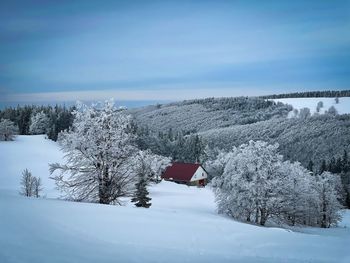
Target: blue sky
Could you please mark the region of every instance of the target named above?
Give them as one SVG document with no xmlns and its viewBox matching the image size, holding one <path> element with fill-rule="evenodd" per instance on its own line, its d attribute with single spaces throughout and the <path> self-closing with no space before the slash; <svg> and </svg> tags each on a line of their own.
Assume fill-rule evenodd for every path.
<svg viewBox="0 0 350 263">
<path fill-rule="evenodd" d="M 0 103 L 83 100 L 99 100 L 110 97 L 120 100 L 152 101 L 189 99 L 197 97 L 255 95 L 311 90 L 350 89 L 350 1 L 297 1 L 151 1 L 18 1 L 10 0 L 0 2 Z"/>
</svg>

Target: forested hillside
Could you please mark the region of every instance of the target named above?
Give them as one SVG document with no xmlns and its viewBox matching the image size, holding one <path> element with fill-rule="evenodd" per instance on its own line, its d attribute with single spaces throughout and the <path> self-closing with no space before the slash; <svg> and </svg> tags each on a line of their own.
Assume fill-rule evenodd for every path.
<svg viewBox="0 0 350 263">
<path fill-rule="evenodd" d="M 251 140 L 262 140 L 271 143 L 279 143 L 279 148 L 280 152 L 286 159 L 294 161 L 299 161 L 306 167 L 310 160 L 317 166 L 321 165 L 322 160 L 329 160 L 333 157 L 337 158 L 342 155 L 344 150 L 350 151 L 350 114 L 345 115 L 340 115 L 336 116 L 326 115 L 313 116 L 306 119 L 294 118 L 278 118 L 247 125 L 238 125 L 227 128 L 214 129 L 199 133 L 210 146 L 228 149 L 234 146 L 238 146 Z"/>
<path fill-rule="evenodd" d="M 345 149 L 350 151 L 350 114 L 339 115 L 335 112 L 330 111 L 325 114 L 317 114 L 311 115 L 309 109 L 304 109 L 292 113 L 292 106 L 259 98 L 238 97 L 240 98 L 222 98 L 218 99 L 210 98 L 202 100 L 194 100 L 162 105 L 151 106 L 131 111 L 135 118 L 145 148 L 150 148 L 154 151 L 174 157 L 181 146 L 187 152 L 185 148 L 194 140 L 189 138 L 189 142 L 185 144 L 178 134 L 199 134 L 204 145 L 209 144 L 210 148 L 222 148 L 227 149 L 233 146 L 238 146 L 251 140 L 262 140 L 272 143 L 279 142 L 281 154 L 287 159 L 300 162 L 306 167 L 311 160 L 318 167 L 324 158 L 328 162 L 332 157 L 336 158 L 342 155 Z M 193 161 L 192 157 L 187 161 Z"/>
<path fill-rule="evenodd" d="M 130 111 L 134 116 L 138 124 L 142 126 L 147 126 L 152 130 L 158 132 L 163 132 L 171 129 L 174 131 L 181 131 L 186 134 L 200 131 L 204 131 L 220 127 L 228 127 L 236 125 L 250 124 L 278 117 L 286 117 L 292 109 L 291 106 L 266 100 L 259 98 L 237 97 L 235 98 L 209 98 L 201 100 L 192 100 L 162 105 L 151 106 L 133 110 Z"/>
</svg>

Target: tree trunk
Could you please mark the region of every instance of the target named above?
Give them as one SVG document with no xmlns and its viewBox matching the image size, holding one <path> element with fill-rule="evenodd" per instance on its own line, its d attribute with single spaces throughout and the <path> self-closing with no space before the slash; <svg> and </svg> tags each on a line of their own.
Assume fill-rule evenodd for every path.
<svg viewBox="0 0 350 263">
<path fill-rule="evenodd" d="M 108 176 L 108 168 L 105 168 L 103 172 L 102 178 L 99 179 L 99 203 L 102 204 L 110 204 L 111 201 L 110 196 L 110 189 L 109 189 L 111 184 L 109 179 Z"/>
<path fill-rule="evenodd" d="M 325 195 L 325 190 L 323 189 L 322 195 L 323 199 L 322 206 L 322 213 L 321 228 L 326 228 L 327 226 L 327 218 L 326 214 L 327 208 L 325 198 L 326 198 Z"/>
<path fill-rule="evenodd" d="M 264 226 L 267 220 L 268 215 L 266 210 L 267 209 L 263 208 L 261 209 L 260 210 L 260 225 L 263 226 Z"/>
<path fill-rule="evenodd" d="M 250 216 L 250 215 L 251 214 L 247 215 L 246 221 L 249 222 L 251 221 Z"/>
</svg>

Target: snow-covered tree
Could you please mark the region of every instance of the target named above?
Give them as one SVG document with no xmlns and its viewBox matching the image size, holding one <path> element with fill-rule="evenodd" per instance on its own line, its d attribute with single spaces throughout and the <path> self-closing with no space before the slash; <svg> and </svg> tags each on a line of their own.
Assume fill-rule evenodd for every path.
<svg viewBox="0 0 350 263">
<path fill-rule="evenodd" d="M 0 123 L 0 141 L 11 141 L 13 140 L 15 135 L 18 133 L 18 129 L 13 122 L 7 119 L 2 119 Z"/>
<path fill-rule="evenodd" d="M 147 179 L 145 175 L 141 174 L 139 174 L 138 177 L 138 181 L 135 186 L 136 190 L 131 200 L 134 204 L 135 202 L 135 206 L 140 207 L 149 208 L 151 205 L 150 201 L 151 199 L 152 198 L 148 197 L 149 193 L 147 189 Z"/>
<path fill-rule="evenodd" d="M 41 178 L 39 177 L 33 177 L 33 186 L 32 193 L 34 197 L 38 198 L 40 197 L 40 193 L 43 189 L 42 188 Z"/>
<path fill-rule="evenodd" d="M 39 196 L 40 198 L 40 193 L 42 190 L 41 178 L 33 176 L 31 172 L 28 171 L 28 169 L 26 169 L 22 172 L 21 183 L 21 189 L 20 194 L 25 196 L 27 197 L 31 197 L 33 196 L 38 198 Z"/>
<path fill-rule="evenodd" d="M 281 170 L 283 177 L 283 182 L 281 186 L 282 203 L 280 209 L 281 213 L 284 217 L 283 220 L 287 223 L 293 225 L 298 224 L 302 224 L 313 225 L 311 218 L 315 218 L 315 209 L 317 202 L 316 192 L 312 188 L 312 181 L 315 179 L 311 175 L 310 171 L 301 166 L 299 162 L 292 163 L 288 161 L 284 161 L 281 166 Z"/>
<path fill-rule="evenodd" d="M 219 212 L 226 213 L 238 219 L 249 221 L 253 220 L 256 224 L 264 225 L 269 217 L 279 212 L 279 205 L 282 201 L 278 193 L 281 188 L 281 173 L 278 171 L 282 161 L 282 156 L 277 153 L 278 144 L 269 145 L 265 142 L 259 141 L 250 141 L 249 143 L 233 148 L 231 157 L 224 169 L 223 175 L 213 179 L 212 184 L 215 189 L 217 203 Z"/>
<path fill-rule="evenodd" d="M 231 158 L 232 152 L 227 152 L 224 150 L 216 148 L 212 149 L 207 146 L 205 149 L 206 159 L 205 163 L 203 164 L 205 168 L 208 173 L 208 179 L 210 180 L 216 177 L 221 176 L 224 172 L 225 167 L 228 162 Z"/>
<path fill-rule="evenodd" d="M 338 200 L 342 198 L 341 197 L 339 190 L 341 187 L 341 181 L 339 176 L 328 172 L 324 172 L 316 177 L 316 190 L 318 195 L 319 205 L 319 223 L 321 227 L 326 228 L 336 224 L 340 219 L 341 217 L 339 211 L 342 207 Z"/>
<path fill-rule="evenodd" d="M 171 160 L 170 158 L 159 155 L 153 154 L 150 150 L 146 150 L 144 151 L 140 151 L 133 161 L 134 163 L 133 168 L 136 174 L 144 176 L 147 182 L 151 181 L 154 182 L 160 182 L 161 180 L 161 175 L 167 167 L 171 164 Z"/>
<path fill-rule="evenodd" d="M 33 134 L 45 134 L 49 129 L 49 125 L 50 121 L 47 115 L 42 111 L 37 113 L 31 117 L 31 123 L 29 129 L 30 133 Z"/>
<path fill-rule="evenodd" d="M 297 109 L 293 109 L 293 117 L 296 118 L 297 118 L 299 114 L 299 110 Z"/>
<path fill-rule="evenodd" d="M 299 118 L 303 120 L 304 120 L 310 117 L 311 115 L 310 109 L 306 107 L 305 108 L 301 108 L 299 112 Z"/>
<path fill-rule="evenodd" d="M 326 110 L 326 114 L 328 114 L 334 116 L 338 115 L 338 113 L 335 107 L 333 106 L 331 106 L 328 110 L 327 112 Z"/>
<path fill-rule="evenodd" d="M 101 105 L 95 105 L 88 107 L 80 103 L 77 106 L 77 110 L 73 112 L 75 117 L 71 130 L 61 133 L 59 140 L 62 149 L 66 154 L 66 164 L 51 164 L 50 171 L 52 173 L 58 169 L 61 173 L 52 177 L 56 182 L 58 188 L 65 192 L 67 197 L 79 201 L 85 201 L 98 202 L 104 204 L 118 204 L 120 197 L 131 195 L 136 178 L 133 166 L 138 150 L 134 143 L 135 137 L 132 133 L 130 127 L 130 117 L 123 110 L 115 108 L 113 101 L 108 101 Z"/>
<path fill-rule="evenodd" d="M 299 224 L 326 227 L 336 224 L 340 218 L 339 213 L 342 187 L 340 177 L 324 171 L 320 176 L 315 176 L 297 162 L 282 161 L 282 156 L 277 152 L 278 144 L 272 145 L 259 141 L 251 141 L 247 144 L 243 144 L 239 147 L 234 147 L 227 162 L 224 166 L 222 176 L 216 176 L 212 181 L 219 212 L 224 213 L 242 221 L 252 221 L 263 226 L 269 218 L 292 225 Z"/>
<path fill-rule="evenodd" d="M 31 197 L 33 195 L 33 191 L 34 187 L 33 180 L 34 177 L 32 176 L 31 172 L 28 171 L 28 169 L 26 169 L 22 172 L 21 183 L 21 189 L 20 194 L 21 194 L 27 197 Z"/>
<path fill-rule="evenodd" d="M 324 106 L 323 101 L 319 101 L 317 104 L 316 111 L 318 114 L 320 111 L 322 107 L 323 109 L 323 104 Z"/>
</svg>

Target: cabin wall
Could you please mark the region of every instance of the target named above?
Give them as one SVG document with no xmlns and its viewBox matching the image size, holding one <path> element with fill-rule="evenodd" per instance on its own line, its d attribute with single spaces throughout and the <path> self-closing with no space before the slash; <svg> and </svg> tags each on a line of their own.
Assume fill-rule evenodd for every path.
<svg viewBox="0 0 350 263">
<path fill-rule="evenodd" d="M 194 181 L 198 181 L 202 179 L 207 179 L 207 174 L 205 170 L 201 167 L 198 167 L 197 171 L 195 172 L 190 181 L 192 182 Z"/>
</svg>

